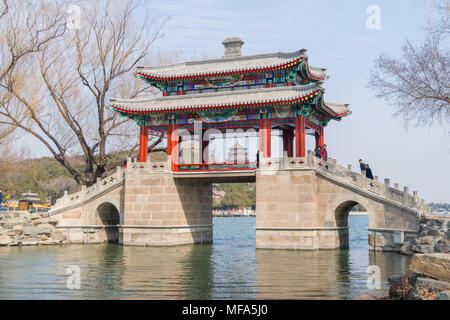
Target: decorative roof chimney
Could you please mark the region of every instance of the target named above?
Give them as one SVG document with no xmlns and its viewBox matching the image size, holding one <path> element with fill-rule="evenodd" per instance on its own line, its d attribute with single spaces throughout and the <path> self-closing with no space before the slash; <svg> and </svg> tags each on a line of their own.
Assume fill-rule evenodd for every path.
<svg viewBox="0 0 450 320">
<path fill-rule="evenodd" d="M 232 38 L 228 38 L 223 41 L 222 42 L 225 48 L 225 54 L 222 58 L 234 57 L 241 56 L 241 48 L 244 43 L 239 37 L 230 37 Z"/>
</svg>

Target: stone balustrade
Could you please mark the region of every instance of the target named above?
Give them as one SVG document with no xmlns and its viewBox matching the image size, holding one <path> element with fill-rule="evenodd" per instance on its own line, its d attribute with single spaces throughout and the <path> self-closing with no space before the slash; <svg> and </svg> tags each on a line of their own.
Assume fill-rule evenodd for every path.
<svg viewBox="0 0 450 320">
<path fill-rule="evenodd" d="M 365 172 L 359 173 L 351 170 L 351 164 L 346 167 L 338 165 L 336 159 L 330 158 L 326 161 L 316 157 L 312 151 L 308 150 L 308 157 L 287 157 L 286 151 L 283 158 L 264 158 L 260 154 L 260 170 L 267 170 L 303 169 L 313 169 L 326 174 L 329 174 L 338 179 L 369 191 L 393 201 L 397 202 L 409 207 L 418 209 L 426 213 L 428 210 L 425 205 L 424 200 L 418 197 L 418 192 L 415 190 L 411 196 L 408 187 L 404 187 L 403 191 L 399 189 L 399 186 L 396 182 L 393 189 L 390 185 L 390 179 L 385 179 L 383 183 L 378 181 L 378 176 L 373 180 L 366 177 Z"/>
<path fill-rule="evenodd" d="M 131 174 L 144 172 L 148 173 L 159 172 L 169 172 L 170 164 L 170 156 L 167 162 L 152 162 L 148 161 L 144 163 L 140 162 L 136 159 L 128 158 L 127 161 L 127 169 L 118 166 L 115 173 L 102 179 L 98 179 L 96 183 L 90 187 L 82 186 L 81 191 L 70 194 L 66 191 L 64 192 L 64 196 L 58 199 L 52 209 L 68 206 L 90 200 L 104 191 L 121 184 L 124 180 L 125 173 L 131 173 Z"/>
<path fill-rule="evenodd" d="M 335 159 L 331 158 L 326 161 L 316 157 L 313 152 L 309 150 L 306 157 L 287 157 L 286 151 L 283 158 L 264 158 L 261 152 L 260 156 L 259 169 L 264 171 L 289 170 L 315 170 L 322 173 L 327 174 L 342 181 L 384 197 L 388 199 L 405 205 L 409 207 L 419 209 L 423 212 L 428 212 L 423 199 L 419 198 L 416 190 L 411 196 L 408 187 L 404 187 L 403 191 L 399 189 L 399 185 L 395 183 L 393 189 L 390 185 L 390 179 L 384 179 L 384 183 L 379 182 L 378 179 L 371 180 L 366 177 L 364 170 L 361 174 L 351 170 L 351 165 L 344 167 L 339 165 Z M 126 170 L 118 166 L 115 173 L 103 179 L 99 179 L 95 184 L 89 187 L 83 186 L 81 191 L 71 194 L 65 192 L 63 197 L 57 200 L 54 208 L 64 207 L 89 200 L 104 191 L 123 182 L 125 174 L 158 173 L 170 173 L 171 169 L 171 157 L 169 156 L 167 161 L 161 162 L 140 162 L 136 159 L 128 158 Z"/>
<path fill-rule="evenodd" d="M 125 170 L 122 167 L 118 166 L 115 173 L 102 179 L 98 179 L 96 183 L 90 187 L 84 186 L 81 187 L 81 191 L 74 193 L 70 194 L 66 191 L 64 192 L 64 196 L 56 200 L 56 202 L 52 209 L 68 206 L 76 203 L 80 203 L 89 200 L 93 198 L 104 191 L 116 186 L 117 185 L 123 183 Z"/>
</svg>

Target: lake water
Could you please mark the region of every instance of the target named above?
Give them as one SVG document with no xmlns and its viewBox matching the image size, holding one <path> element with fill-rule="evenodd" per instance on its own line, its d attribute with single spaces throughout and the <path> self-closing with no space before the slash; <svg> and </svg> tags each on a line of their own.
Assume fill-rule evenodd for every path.
<svg viewBox="0 0 450 320">
<path fill-rule="evenodd" d="M 368 216 L 349 216 L 350 236 L 350 250 L 302 251 L 272 250 L 256 250 L 254 243 L 255 217 L 229 218 L 214 218 L 214 243 L 210 245 L 194 245 L 174 247 L 125 247 L 117 245 L 85 245 L 26 247 L 0 247 L 0 299 L 352 299 L 362 293 L 380 294 L 388 291 L 387 276 L 407 273 L 409 257 L 394 253 L 369 252 L 367 241 Z M 369 274 L 365 272 L 369 265 L 377 265 L 381 271 L 381 290 L 368 290 L 366 285 Z M 67 288 L 67 268 L 74 265 L 79 266 L 81 273 L 81 289 L 73 290 Z"/>
</svg>

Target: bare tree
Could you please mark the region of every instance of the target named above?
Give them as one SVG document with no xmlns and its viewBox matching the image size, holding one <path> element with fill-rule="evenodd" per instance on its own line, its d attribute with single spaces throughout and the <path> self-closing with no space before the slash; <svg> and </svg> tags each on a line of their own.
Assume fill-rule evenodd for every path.
<svg viewBox="0 0 450 320">
<path fill-rule="evenodd" d="M 65 28 L 64 21 L 64 14 L 58 2 L 54 1 L 51 13 L 47 10 L 47 6 L 51 4 L 51 1 L 35 3 L 35 1 L 19 0 L 0 0 L 0 105 L 4 105 L 9 103 L 12 97 L 10 91 L 4 88 L 7 81 L 11 74 L 15 72 L 17 66 L 30 55 L 39 51 L 41 47 L 53 39 L 60 37 L 64 32 Z M 11 142 L 5 138 L 10 136 L 16 130 L 16 125 L 4 125 L 0 114 L 0 145 Z M 22 77 L 26 77 L 25 73 Z"/>
<path fill-rule="evenodd" d="M 369 87 L 376 91 L 377 97 L 383 98 L 398 106 L 397 115 L 403 116 L 406 121 L 416 120 L 418 124 L 432 124 L 436 122 L 448 124 L 450 120 L 450 52 L 448 46 L 448 35 L 450 28 L 448 17 L 449 7 L 439 5 L 440 18 L 430 28 L 430 32 L 424 44 L 419 49 L 407 41 L 402 48 L 403 54 L 402 58 L 392 58 L 382 53 L 376 60 L 374 68 L 371 72 L 369 80 Z M 443 17 L 442 13 L 448 15 Z"/>
<path fill-rule="evenodd" d="M 101 0 L 77 2 L 83 13 L 79 30 L 69 30 L 61 37 L 53 39 L 47 43 L 23 65 L 8 77 L 5 87 L 11 95 L 10 102 L 0 106 L 0 115 L 7 119 L 6 123 L 24 130 L 42 142 L 57 161 L 66 168 L 78 184 L 92 185 L 103 173 L 119 164 L 108 157 L 110 152 L 127 150 L 132 151 L 136 148 L 136 125 L 132 121 L 106 109 L 110 97 L 116 96 L 132 98 L 153 92 L 149 86 L 143 86 L 132 74 L 134 67 L 148 56 L 152 44 L 160 35 L 164 22 L 147 16 L 142 16 L 144 8 L 141 2 L 130 0 L 125 2 Z M 82 170 L 73 163 L 73 155 L 82 153 L 84 164 Z M 66 5 L 73 5 L 74 1 L 65 1 Z M 158 143 L 161 137 L 153 142 Z M 27 75 L 25 80 L 23 74 Z"/>
</svg>

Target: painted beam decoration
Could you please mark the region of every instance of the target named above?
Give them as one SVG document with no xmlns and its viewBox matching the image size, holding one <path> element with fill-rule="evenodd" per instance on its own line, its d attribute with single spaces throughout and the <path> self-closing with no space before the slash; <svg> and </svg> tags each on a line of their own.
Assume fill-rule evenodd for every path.
<svg viewBox="0 0 450 320">
<path fill-rule="evenodd" d="M 309 66 L 306 48 L 292 53 L 278 53 L 249 56 L 226 57 L 219 59 L 189 62 L 166 66 L 154 67 L 139 67 L 135 75 L 162 92 L 163 96 L 151 99 L 111 99 L 109 109 L 133 120 L 140 126 L 145 126 L 154 131 L 165 131 L 169 122 L 190 130 L 196 121 L 202 122 L 206 127 L 215 128 L 257 126 L 262 114 L 273 121 L 274 125 L 293 126 L 295 117 L 301 116 L 305 117 L 307 128 L 318 131 L 331 120 L 339 120 L 351 113 L 347 104 L 330 103 L 324 101 L 324 90 L 321 86 L 322 82 L 328 78 L 324 69 Z"/>
</svg>

